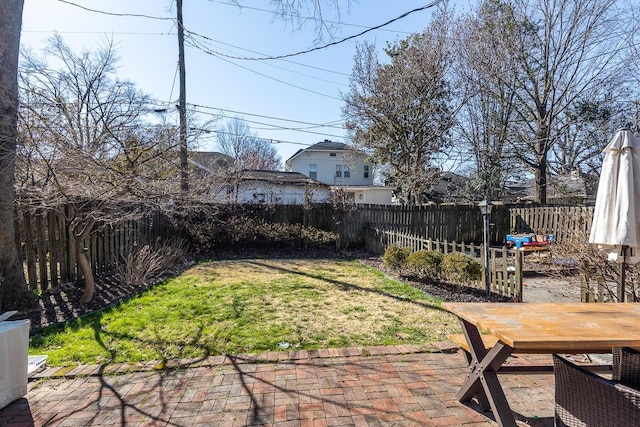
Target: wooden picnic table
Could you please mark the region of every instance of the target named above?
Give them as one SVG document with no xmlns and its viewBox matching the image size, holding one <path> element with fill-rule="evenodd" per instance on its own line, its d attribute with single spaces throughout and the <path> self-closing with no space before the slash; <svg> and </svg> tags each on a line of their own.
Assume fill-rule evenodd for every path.
<svg viewBox="0 0 640 427">
<path fill-rule="evenodd" d="M 484 410 L 491 409 L 499 426 L 516 426 L 515 420 L 497 377 L 505 360 L 514 352 L 543 354 L 590 353 L 610 353 L 613 347 L 640 347 L 640 304 L 534 303 L 445 303 L 441 305 L 460 319 L 467 345 L 466 352 L 469 369 L 467 377 L 456 397 L 463 403 L 476 397 Z M 481 334 L 489 334 L 498 339 L 487 349 Z M 510 367 L 510 374 L 518 370 Z"/>
</svg>

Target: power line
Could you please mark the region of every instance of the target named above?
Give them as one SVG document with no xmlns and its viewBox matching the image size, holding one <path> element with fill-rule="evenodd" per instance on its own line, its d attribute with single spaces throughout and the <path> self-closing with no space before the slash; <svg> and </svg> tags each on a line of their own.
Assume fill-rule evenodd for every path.
<svg viewBox="0 0 640 427">
<path fill-rule="evenodd" d="M 324 136 L 326 137 L 343 138 L 343 136 L 333 134 L 329 134 L 325 132 L 316 132 L 307 130 L 281 126 L 276 125 L 247 119 L 243 119 L 246 123 L 257 124 L 264 126 L 270 126 L 270 129 L 261 129 L 267 131 L 293 131 L 310 134 Z M 216 115 L 213 113 L 208 113 L 199 111 L 199 113 L 207 115 Z"/>
<path fill-rule="evenodd" d="M 341 119 L 337 120 L 324 124 L 302 121 L 271 116 L 264 115 L 233 110 L 216 107 L 208 106 L 203 105 L 199 104 L 188 103 L 189 106 L 197 108 L 212 110 L 217 110 L 231 113 L 235 114 L 239 114 L 256 117 L 275 120 L 284 121 L 292 123 L 296 123 L 306 125 L 317 126 L 321 127 L 332 124 L 336 124 L 343 121 Z M 213 114 L 211 113 L 203 113 L 206 114 Z"/>
<path fill-rule="evenodd" d="M 310 146 L 315 144 L 296 142 L 283 140 L 270 138 L 256 137 L 258 139 L 263 140 L 271 144 L 288 144 L 304 146 Z M 220 130 L 214 130 L 199 128 L 190 128 L 190 130 L 198 130 L 207 133 L 223 134 L 226 135 L 239 137 L 241 136 L 245 136 L 247 135 L 237 134 Z M 213 138 L 216 136 L 212 135 L 210 136 L 199 136 L 199 139 Z"/>
<path fill-rule="evenodd" d="M 171 21 L 175 21 L 174 18 L 166 17 L 159 17 L 142 14 L 121 13 L 109 12 L 101 10 L 89 8 L 67 0 L 56 0 L 59 2 L 80 8 L 94 13 L 98 13 L 111 16 L 126 17 L 137 17 L 150 19 L 157 20 Z"/>
<path fill-rule="evenodd" d="M 297 56 L 328 48 L 362 36 L 370 32 L 381 28 L 406 17 L 414 13 L 428 9 L 440 3 L 443 0 L 435 0 L 426 5 L 409 11 L 380 25 L 368 28 L 361 32 L 324 45 L 293 53 L 274 56 L 252 57 L 244 57 L 229 55 L 216 51 L 210 50 L 209 54 L 230 59 L 243 60 L 257 61 L 281 59 Z M 212 40 L 210 38 L 189 30 L 185 28 L 184 31 L 188 33 L 191 36 L 197 36 L 208 40 Z"/>
<path fill-rule="evenodd" d="M 314 16 L 301 16 L 298 18 L 305 20 L 305 21 L 310 20 L 319 22 L 323 22 L 335 25 L 347 26 L 359 28 L 368 28 L 368 26 L 329 20 L 324 19 L 320 19 Z M 225 5 L 234 6 L 240 9 L 244 9 L 257 11 L 271 14 L 272 15 L 278 14 L 272 10 L 263 9 L 259 8 L 231 3 L 220 1 L 212 0 L 216 3 Z M 382 28 L 379 30 L 383 31 L 409 35 L 412 33 L 410 32 L 401 31 Z M 296 17 L 298 16 L 293 14 L 287 13 L 282 13 L 279 15 L 285 16 Z"/>
<path fill-rule="evenodd" d="M 329 95 L 309 89 L 275 78 L 247 67 L 243 66 L 225 58 L 229 55 L 222 55 L 226 57 L 223 57 L 210 51 L 204 47 L 198 46 L 196 42 L 192 39 L 189 40 L 189 45 L 196 48 L 217 58 L 223 61 L 248 71 L 261 76 L 298 89 L 321 96 L 340 101 L 343 99 L 330 95 Z"/>
<path fill-rule="evenodd" d="M 342 86 L 346 86 L 342 83 L 341 83 L 324 79 L 314 76 L 295 71 L 266 62 L 263 64 L 289 72 L 307 77 L 314 79 Z M 298 62 L 287 60 L 280 60 L 280 61 L 289 63 L 300 66 L 344 76 L 349 76 L 349 74 L 309 65 Z M 237 49 L 257 54 L 263 55 L 263 53 L 258 52 L 216 40 L 208 39 L 210 41 Z M 202 43 L 211 46 L 211 42 L 200 42 Z M 231 49 L 226 51 L 231 52 Z"/>
<path fill-rule="evenodd" d="M 105 31 L 69 31 L 35 30 L 22 30 L 23 33 L 43 33 L 50 34 L 54 32 L 61 34 L 105 34 Z M 176 36 L 178 33 L 166 32 L 109 32 L 110 35 L 129 35 L 154 36 Z"/>
</svg>

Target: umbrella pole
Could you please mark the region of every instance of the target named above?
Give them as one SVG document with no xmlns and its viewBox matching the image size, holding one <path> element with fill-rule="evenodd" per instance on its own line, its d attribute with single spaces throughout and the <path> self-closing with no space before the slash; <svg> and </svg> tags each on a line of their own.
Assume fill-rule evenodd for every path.
<svg viewBox="0 0 640 427">
<path fill-rule="evenodd" d="M 618 302 L 625 302 L 625 296 L 626 290 L 625 292 L 626 270 L 626 258 L 628 246 L 623 244 L 622 249 L 622 262 L 620 265 L 620 282 L 618 288 Z"/>
</svg>

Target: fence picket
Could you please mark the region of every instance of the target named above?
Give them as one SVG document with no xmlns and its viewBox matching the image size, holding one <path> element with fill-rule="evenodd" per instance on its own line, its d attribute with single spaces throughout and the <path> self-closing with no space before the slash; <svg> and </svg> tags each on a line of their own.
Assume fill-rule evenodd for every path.
<svg viewBox="0 0 640 427">
<path fill-rule="evenodd" d="M 45 290 L 49 288 L 49 282 L 47 264 L 47 256 L 48 250 L 47 245 L 48 239 L 46 233 L 46 228 L 44 224 L 44 217 L 46 213 L 42 211 L 38 211 L 35 215 L 35 228 L 37 244 L 36 245 L 37 258 L 39 281 L 40 289 Z"/>
<path fill-rule="evenodd" d="M 47 225 L 49 241 L 48 240 L 49 254 L 49 265 L 51 286 L 56 286 L 58 283 L 58 266 L 59 248 L 57 236 L 58 230 L 56 226 L 57 224 L 56 212 L 50 210 L 47 214 Z"/>
</svg>

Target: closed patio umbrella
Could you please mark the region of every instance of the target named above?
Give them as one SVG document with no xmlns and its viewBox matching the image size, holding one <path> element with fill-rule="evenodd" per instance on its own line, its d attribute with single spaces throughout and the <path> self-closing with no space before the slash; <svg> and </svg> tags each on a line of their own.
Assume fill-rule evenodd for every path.
<svg viewBox="0 0 640 427">
<path fill-rule="evenodd" d="M 588 243 L 597 244 L 598 248 L 608 253 L 608 259 L 620 262 L 620 282 L 618 288 L 618 297 L 620 302 L 625 302 L 625 263 L 636 264 L 640 259 L 640 140 L 628 129 L 620 129 L 604 150 L 605 155 L 600 176 L 592 225 Z"/>
</svg>

